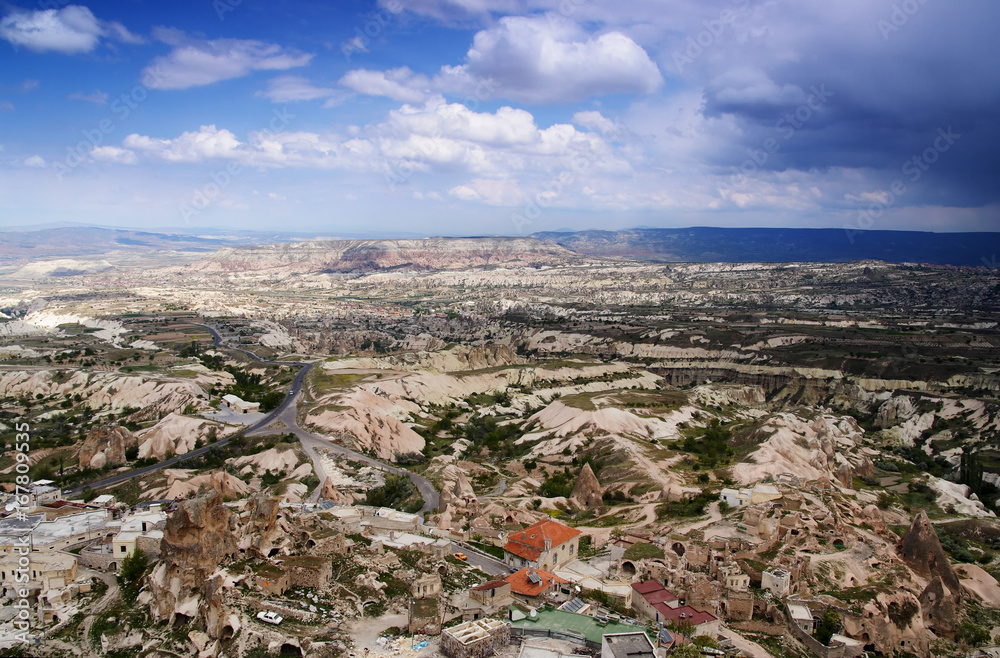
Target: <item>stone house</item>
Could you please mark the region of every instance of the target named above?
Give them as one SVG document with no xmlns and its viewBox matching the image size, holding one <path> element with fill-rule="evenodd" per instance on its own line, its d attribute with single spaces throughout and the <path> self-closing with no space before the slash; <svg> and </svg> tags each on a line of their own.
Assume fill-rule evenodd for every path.
<svg viewBox="0 0 1000 658">
<path fill-rule="evenodd" d="M 288 574 L 290 586 L 303 587 L 321 589 L 329 585 L 332 578 L 332 563 L 329 559 L 315 556 L 291 556 L 283 559 L 280 564 L 281 568 Z"/>
<path fill-rule="evenodd" d="M 421 575 L 411 586 L 411 594 L 414 599 L 421 599 L 437 597 L 442 593 L 442 583 L 440 575 L 436 572 Z"/>
<path fill-rule="evenodd" d="M 520 568 L 525 567 L 550 571 L 560 566 L 577 559 L 581 532 L 551 519 L 544 519 L 522 530 L 510 533 L 508 540 L 504 547 L 504 561 L 508 566 Z"/>
</svg>

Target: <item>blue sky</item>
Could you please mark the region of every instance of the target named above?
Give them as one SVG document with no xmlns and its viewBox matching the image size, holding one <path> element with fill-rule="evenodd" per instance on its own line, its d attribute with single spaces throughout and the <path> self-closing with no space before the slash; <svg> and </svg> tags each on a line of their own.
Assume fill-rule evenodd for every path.
<svg viewBox="0 0 1000 658">
<path fill-rule="evenodd" d="M 959 231 L 1000 229 L 1000 72 L 994 33 L 1000 6 L 989 0 L 839 0 L 630 0 L 347 0 L 333 3 L 248 0 L 71 2 L 39 0 L 0 8 L 0 227 L 72 222 L 144 228 L 240 228 L 314 232 L 325 235 L 513 235 L 542 230 L 663 226 L 783 226 Z"/>
</svg>

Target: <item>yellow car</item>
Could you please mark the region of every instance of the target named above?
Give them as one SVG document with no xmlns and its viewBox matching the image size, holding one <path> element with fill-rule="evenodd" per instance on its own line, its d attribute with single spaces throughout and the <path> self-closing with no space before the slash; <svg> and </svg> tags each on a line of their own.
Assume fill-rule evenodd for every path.
<svg viewBox="0 0 1000 658">
<path fill-rule="evenodd" d="M 463 553 L 459 552 L 457 552 L 452 555 L 456 558 L 463 561 L 467 560 L 467 556 Z"/>
</svg>

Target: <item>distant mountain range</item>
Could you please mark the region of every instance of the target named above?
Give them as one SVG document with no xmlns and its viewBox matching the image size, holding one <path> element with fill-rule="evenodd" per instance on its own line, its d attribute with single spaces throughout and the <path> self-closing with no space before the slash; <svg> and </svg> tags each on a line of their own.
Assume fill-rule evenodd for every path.
<svg viewBox="0 0 1000 658">
<path fill-rule="evenodd" d="M 425 269 L 510 264 L 549 265 L 573 261 L 579 257 L 622 258 L 658 262 L 844 262 L 867 260 L 961 266 L 1000 266 L 1000 233 L 939 233 L 896 231 L 848 231 L 838 229 L 735 228 L 633 229 L 618 231 L 540 232 L 528 237 L 457 238 L 436 237 L 419 240 L 304 240 L 302 234 L 244 231 L 198 235 L 79 226 L 0 232 L 0 265 L 15 265 L 53 259 L 171 251 L 212 254 L 202 266 L 243 269 L 259 267 L 295 270 L 343 272 L 402 268 Z M 268 250 L 261 246 L 297 242 L 297 246 Z"/>
<path fill-rule="evenodd" d="M 558 244 L 581 255 L 625 258 L 661 262 L 846 262 L 862 260 L 878 260 L 895 263 L 906 262 L 943 265 L 997 267 L 1000 256 L 1000 233 L 940 233 L 905 231 L 849 231 L 841 229 L 735 228 L 696 227 L 681 229 L 634 229 L 618 231 L 544 232 L 532 234 L 535 239 Z"/>
<path fill-rule="evenodd" d="M 233 240 L 129 230 L 109 229 L 94 227 L 63 227 L 29 231 L 10 231 L 0 232 L 0 263 L 17 263 L 44 259 L 95 256 L 117 252 L 190 251 L 211 253 L 224 246 L 235 244 Z"/>
</svg>

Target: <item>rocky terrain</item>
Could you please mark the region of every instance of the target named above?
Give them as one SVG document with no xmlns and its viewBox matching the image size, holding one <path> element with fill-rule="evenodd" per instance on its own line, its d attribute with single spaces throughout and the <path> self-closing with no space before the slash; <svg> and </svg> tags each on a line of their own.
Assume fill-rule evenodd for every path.
<svg viewBox="0 0 1000 658">
<path fill-rule="evenodd" d="M 588 539 L 584 572 L 614 587 L 647 578 L 670 583 L 694 605 L 713 612 L 764 655 L 779 655 L 775 639 L 788 633 L 785 602 L 761 584 L 764 569 L 779 566 L 793 575 L 790 597 L 839 612 L 840 629 L 876 655 L 957 656 L 1000 635 L 1000 356 L 1000 277 L 995 270 L 863 261 L 844 263 L 649 263 L 584 255 L 535 239 L 332 241 L 224 248 L 187 267 L 109 268 L 8 282 L 0 313 L 0 424 L 31 423 L 30 477 L 57 482 L 75 500 L 113 492 L 123 512 L 143 501 L 175 500 L 156 557 L 133 587 L 139 605 L 114 632 L 106 623 L 91 641 L 68 633 L 60 640 L 89 652 L 159 647 L 179 655 L 246 655 L 251 651 L 324 656 L 356 651 L 360 623 L 406 613 L 411 585 L 439 567 L 450 598 L 487 579 L 485 574 L 447 555 L 391 547 L 396 538 L 360 528 L 310 505 L 325 500 L 341 510 L 360 505 L 421 513 L 428 543 L 441 538 L 496 552 L 491 539 L 549 517 L 572 526 Z M 331 570 L 331 584 L 273 593 L 273 570 L 299 570 L 317 555 Z M 720 563 L 749 576 L 751 609 L 719 579 Z M 277 600 L 289 624 L 271 629 L 254 618 L 262 602 Z M 302 363 L 311 363 L 293 407 L 269 418 L 284 402 Z M 9 484 L 16 477 L 13 432 L 8 432 L 0 473 Z M 246 414 L 222 400 L 231 394 L 261 407 Z M 807 646 L 789 638 L 786 655 L 807 655 Z M 629 558 L 623 546 L 652 544 Z M 141 477 L 107 483 L 141 468 Z"/>
</svg>

